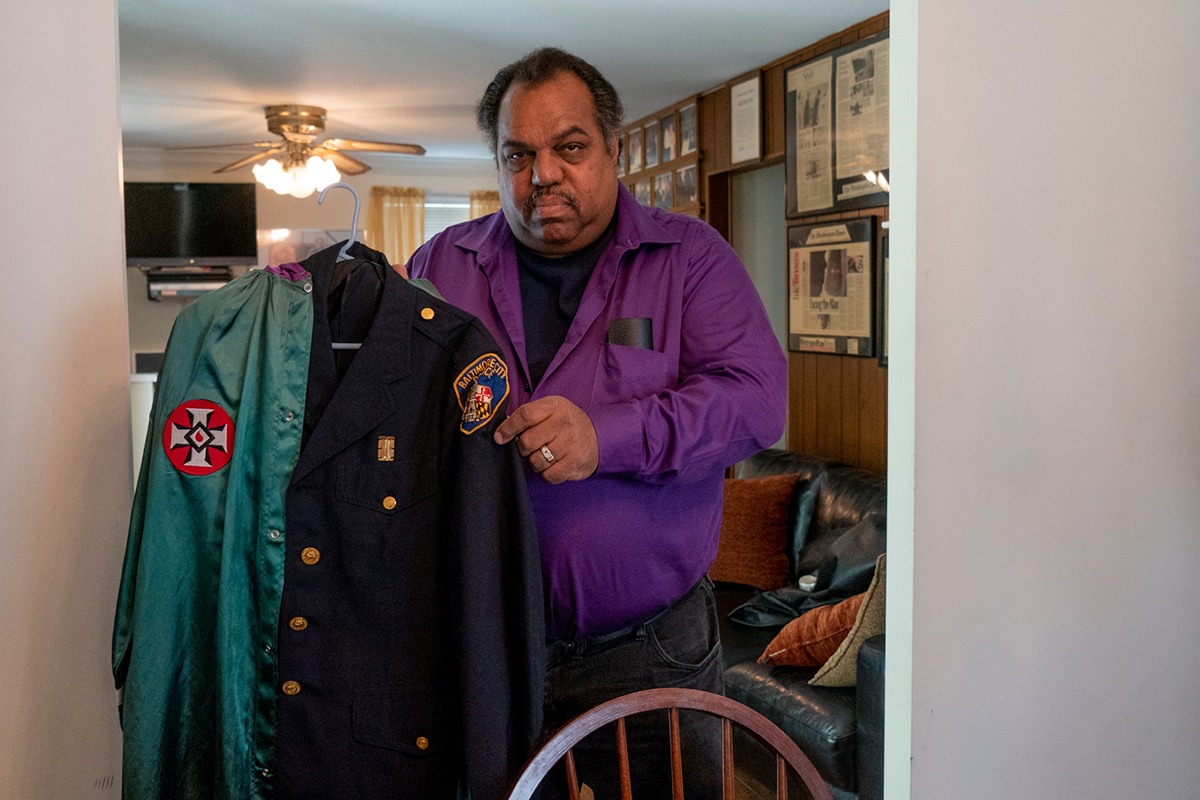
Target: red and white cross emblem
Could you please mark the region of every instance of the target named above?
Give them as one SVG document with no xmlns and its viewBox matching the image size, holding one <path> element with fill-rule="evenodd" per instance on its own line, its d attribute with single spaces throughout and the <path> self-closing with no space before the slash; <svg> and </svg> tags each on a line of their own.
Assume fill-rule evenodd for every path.
<svg viewBox="0 0 1200 800">
<path fill-rule="evenodd" d="M 172 465 L 186 474 L 201 476 L 213 473 L 225 466 L 230 460 L 234 444 L 234 424 L 226 411 L 218 405 L 210 401 L 198 399 L 184 402 L 174 409 L 168 418 L 163 433 L 164 449 Z"/>
</svg>

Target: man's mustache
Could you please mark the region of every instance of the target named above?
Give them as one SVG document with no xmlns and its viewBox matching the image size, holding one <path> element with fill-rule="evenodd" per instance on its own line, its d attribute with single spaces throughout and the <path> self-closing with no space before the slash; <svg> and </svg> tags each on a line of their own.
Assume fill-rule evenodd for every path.
<svg viewBox="0 0 1200 800">
<path fill-rule="evenodd" d="M 536 209 L 537 201 L 541 198 L 554 196 L 563 200 L 573 209 L 577 211 L 579 206 L 577 200 L 573 195 L 558 189 L 551 187 L 543 189 L 539 188 L 535 189 L 526 199 L 523 205 L 523 211 L 527 217 L 533 214 Z"/>
</svg>

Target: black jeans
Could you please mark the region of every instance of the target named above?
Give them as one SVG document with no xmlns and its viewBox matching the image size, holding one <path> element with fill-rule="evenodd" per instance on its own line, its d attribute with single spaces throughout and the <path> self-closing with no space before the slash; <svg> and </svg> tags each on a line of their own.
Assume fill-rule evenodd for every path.
<svg viewBox="0 0 1200 800">
<path fill-rule="evenodd" d="M 639 690 L 661 687 L 693 688 L 723 694 L 723 669 L 715 602 L 710 581 L 706 576 L 673 605 L 620 638 L 593 643 L 586 641 L 548 641 L 545 701 L 545 732 L 549 736 L 576 716 L 606 701 Z M 626 720 L 633 795 L 639 800 L 671 797 L 667 711 L 641 713 Z M 691 800 L 720 797 L 722 784 L 722 730 L 720 720 L 697 711 L 680 711 L 680 725 L 685 796 Z M 614 723 L 595 732 L 574 748 L 578 779 L 594 789 L 596 800 L 618 800 L 620 796 Z M 541 798 L 566 798 L 565 772 L 560 764 L 543 782 Z"/>
</svg>

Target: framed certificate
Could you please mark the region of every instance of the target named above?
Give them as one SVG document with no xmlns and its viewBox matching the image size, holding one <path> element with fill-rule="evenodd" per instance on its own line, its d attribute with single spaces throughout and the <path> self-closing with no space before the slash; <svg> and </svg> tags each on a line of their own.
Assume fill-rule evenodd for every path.
<svg viewBox="0 0 1200 800">
<path fill-rule="evenodd" d="M 761 158 L 761 108 L 760 97 L 761 75 L 756 75 L 731 87 L 731 163 L 736 164 Z"/>
</svg>

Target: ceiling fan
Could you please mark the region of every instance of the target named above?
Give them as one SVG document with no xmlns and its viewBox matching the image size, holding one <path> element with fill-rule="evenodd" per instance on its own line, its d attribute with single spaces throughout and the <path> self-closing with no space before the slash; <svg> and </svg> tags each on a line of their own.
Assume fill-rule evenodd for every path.
<svg viewBox="0 0 1200 800">
<path fill-rule="evenodd" d="M 217 174 L 230 172 L 266 159 L 266 163 L 254 166 L 255 179 L 279 193 L 302 197 L 339 179 L 338 170 L 352 176 L 368 172 L 372 168 L 344 151 L 391 153 L 422 156 L 426 150 L 419 145 L 329 138 L 316 142 L 325 130 L 326 109 L 313 106 L 288 104 L 265 107 L 268 131 L 282 137 L 282 141 L 256 142 L 250 146 L 266 148 L 253 155 L 228 164 L 214 171 Z"/>
</svg>

